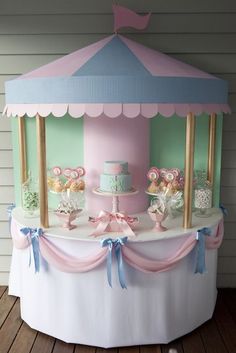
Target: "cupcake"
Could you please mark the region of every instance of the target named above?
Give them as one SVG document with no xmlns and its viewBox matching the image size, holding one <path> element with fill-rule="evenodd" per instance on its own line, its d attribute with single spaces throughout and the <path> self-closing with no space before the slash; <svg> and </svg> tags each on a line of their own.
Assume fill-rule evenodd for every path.
<svg viewBox="0 0 236 353">
<path fill-rule="evenodd" d="M 61 181 L 60 180 L 56 180 L 54 183 L 53 191 L 54 190 L 56 192 L 62 192 L 63 190 L 63 185 Z"/>
<path fill-rule="evenodd" d="M 74 192 L 78 192 L 80 190 L 79 187 L 79 183 L 77 182 L 72 182 L 70 186 L 70 191 Z"/>
<path fill-rule="evenodd" d="M 79 191 L 83 191 L 85 188 L 85 182 L 82 180 L 81 180 L 78 182 L 79 186 Z"/>
<path fill-rule="evenodd" d="M 49 189 L 53 189 L 54 187 L 54 185 L 55 179 L 51 177 L 48 177 L 47 182 L 48 187 Z"/>
<path fill-rule="evenodd" d="M 153 180 L 149 186 L 148 188 L 148 192 L 153 193 L 157 193 L 158 191 L 158 186 L 157 181 Z"/>
</svg>

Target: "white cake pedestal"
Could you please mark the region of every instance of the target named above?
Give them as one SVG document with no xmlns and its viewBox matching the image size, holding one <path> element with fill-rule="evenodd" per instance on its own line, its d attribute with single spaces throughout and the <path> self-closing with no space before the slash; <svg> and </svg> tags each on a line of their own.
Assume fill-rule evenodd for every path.
<svg viewBox="0 0 236 353">
<path fill-rule="evenodd" d="M 112 193 L 103 191 L 98 188 L 94 188 L 96 189 L 93 189 L 93 193 L 100 196 L 111 197 L 112 197 L 112 213 L 118 213 L 120 212 L 119 207 L 119 197 L 126 196 L 131 196 L 135 195 L 139 192 L 137 189 L 133 188 L 129 191 L 127 192 L 122 192 Z"/>
</svg>

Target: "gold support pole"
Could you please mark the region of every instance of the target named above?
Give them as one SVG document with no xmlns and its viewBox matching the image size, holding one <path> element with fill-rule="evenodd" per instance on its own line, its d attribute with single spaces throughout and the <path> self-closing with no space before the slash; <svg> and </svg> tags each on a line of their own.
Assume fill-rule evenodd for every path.
<svg viewBox="0 0 236 353">
<path fill-rule="evenodd" d="M 38 159 L 39 181 L 39 187 L 40 209 L 40 223 L 43 228 L 48 228 L 49 226 L 48 213 L 48 205 L 47 184 L 46 161 L 46 141 L 45 122 L 45 118 L 40 117 L 37 113 L 36 119 L 37 141 L 37 153 Z"/>
<path fill-rule="evenodd" d="M 195 132 L 195 118 L 193 114 L 189 112 L 186 119 L 186 140 L 185 163 L 185 174 L 184 197 L 184 204 L 183 227 L 186 228 L 191 228 L 192 224 L 192 202 L 193 178 L 194 158 L 194 154 Z"/>
<path fill-rule="evenodd" d="M 25 119 L 23 115 L 22 117 L 18 117 L 18 125 L 19 141 L 19 145 L 20 163 L 21 183 L 22 184 L 24 184 L 27 179 L 27 167 L 26 148 L 26 144 L 25 125 Z"/>
<path fill-rule="evenodd" d="M 214 181 L 214 177 L 215 157 L 215 151 L 216 131 L 216 114 L 214 113 L 210 115 L 209 124 L 209 134 L 208 153 L 208 161 L 207 178 L 212 188 Z"/>
</svg>

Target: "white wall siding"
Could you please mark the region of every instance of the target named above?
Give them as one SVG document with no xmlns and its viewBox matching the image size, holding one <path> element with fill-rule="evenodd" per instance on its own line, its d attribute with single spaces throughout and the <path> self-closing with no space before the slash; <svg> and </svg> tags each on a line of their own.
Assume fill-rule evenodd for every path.
<svg viewBox="0 0 236 353">
<path fill-rule="evenodd" d="M 1 169 L 0 178 L 0 185 L 5 187 L 6 186 L 12 186 L 13 184 L 13 168 L 4 168 L 6 169 Z"/>
<path fill-rule="evenodd" d="M 7 131 L 1 132 L 0 130 L 0 149 L 3 150 L 12 150 L 11 134 L 12 133 Z"/>
<path fill-rule="evenodd" d="M 228 215 L 225 219 L 225 239 L 219 251 L 218 276 L 218 285 L 224 287 L 236 287 L 236 100 L 235 91 L 236 93 L 235 76 L 236 66 L 235 64 L 234 74 L 228 75 L 230 79 L 230 83 L 229 87 L 230 91 L 231 106 L 233 113 L 230 117 L 226 117 L 224 121 L 222 161 L 221 186 L 221 199 L 228 211 Z"/>
<path fill-rule="evenodd" d="M 6 210 L 8 205 L 14 201 L 13 174 L 12 152 L 11 133 L 11 128 L 10 119 L 0 117 L 0 122 L 0 284 L 7 284 L 8 280 L 11 259 L 12 243 L 10 237 L 8 220 L 8 216 Z M 1 76 L 0 85 L 0 94 L 4 93 L 3 92 L 3 88 L 4 76 Z M 4 97 L 5 96 L 1 95 L 0 97 L 3 101 Z"/>
<path fill-rule="evenodd" d="M 0 13 L 5 15 L 22 14 L 70 14 L 111 14 L 111 7 L 114 2 L 111 0 L 85 0 L 87 1 L 79 0 L 71 0 L 67 2 L 63 0 L 51 0 L 49 3 L 47 0 L 43 0 L 36 2 L 32 2 L 32 0 L 21 0 L 19 3 L 14 0 L 9 0 L 5 2 L 1 2 L 0 7 Z M 196 13 L 200 14 L 205 13 L 229 13 L 236 12 L 236 4 L 234 0 L 228 0 L 224 1 L 220 0 L 210 0 L 198 2 L 194 0 L 169 0 L 161 1 L 151 0 L 147 1 L 139 0 L 122 0 L 118 2 L 139 12 L 144 12 L 151 11 L 154 13 L 170 13 L 183 14 Z M 99 17 L 96 23 L 99 27 L 100 23 Z M 202 25 L 202 23 L 198 21 L 198 25 Z M 87 28 L 87 22 L 84 27 Z M 188 31 L 187 27 L 184 31 Z"/>
<path fill-rule="evenodd" d="M 222 186 L 221 199 L 229 211 L 229 215 L 225 220 L 225 240 L 219 252 L 218 281 L 219 286 L 236 287 L 236 44 L 236 0 L 209 0 L 205 1 L 185 0 L 146 1 L 140 0 L 119 2 L 142 13 L 152 11 L 151 23 L 146 32 L 138 33 L 132 29 L 125 32 L 129 37 L 155 49 L 160 50 L 228 81 L 230 92 L 229 98 L 233 113 L 231 117 L 225 117 L 224 122 L 222 166 Z M 37 2 L 30 0 L 9 0 L 0 2 L 0 112 L 4 106 L 4 82 L 14 78 L 18 75 L 29 71 L 102 38 L 112 33 L 113 19 L 111 9 L 113 1 L 105 0 L 69 0 L 42 0 Z M 0 284 L 7 284 L 11 250 L 11 241 L 9 237 L 6 209 L 7 205 L 13 201 L 13 169 L 11 145 L 10 124 L 9 118 L 0 119 Z"/>
</svg>

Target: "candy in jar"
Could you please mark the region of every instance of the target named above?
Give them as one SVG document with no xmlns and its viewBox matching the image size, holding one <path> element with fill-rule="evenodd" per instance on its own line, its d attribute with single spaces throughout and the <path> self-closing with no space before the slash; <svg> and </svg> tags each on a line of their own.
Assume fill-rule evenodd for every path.
<svg viewBox="0 0 236 353">
<path fill-rule="evenodd" d="M 210 216 L 210 214 L 208 210 L 211 209 L 212 205 L 212 191 L 210 187 L 207 184 L 203 187 L 197 187 L 195 190 L 195 197 L 194 204 L 198 211 L 196 212 L 196 216 L 202 217 L 206 217 Z"/>
<path fill-rule="evenodd" d="M 38 184 L 32 177 L 30 172 L 29 171 L 29 176 L 25 183 L 22 186 L 22 207 L 25 211 L 25 215 L 31 217 L 35 215 L 35 213 L 39 208 L 39 199 Z"/>
<path fill-rule="evenodd" d="M 211 208 L 212 202 L 212 192 L 210 188 L 200 188 L 195 190 L 195 207 L 201 209 L 207 209 Z"/>
</svg>

